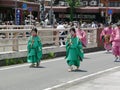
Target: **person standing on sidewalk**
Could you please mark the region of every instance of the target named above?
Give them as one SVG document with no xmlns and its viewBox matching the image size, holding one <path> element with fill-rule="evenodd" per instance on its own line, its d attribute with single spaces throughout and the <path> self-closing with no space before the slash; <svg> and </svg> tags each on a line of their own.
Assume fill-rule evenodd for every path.
<svg viewBox="0 0 120 90">
<path fill-rule="evenodd" d="M 110 37 L 113 30 L 111 23 L 110 25 L 107 26 L 109 27 L 105 27 L 101 33 L 100 36 L 100 40 L 104 42 L 104 47 L 107 51 L 108 53 L 112 48 L 112 46 L 110 41 Z"/>
<path fill-rule="evenodd" d="M 41 37 L 38 37 L 37 33 L 37 29 L 35 28 L 33 28 L 31 32 L 31 35 L 28 41 L 27 48 L 28 53 L 27 57 L 27 61 L 30 63 L 33 63 L 29 66 L 32 67 L 34 67 L 36 63 L 36 67 L 38 67 L 40 63 L 40 61 L 42 57 L 42 44 L 40 38 Z"/>
<path fill-rule="evenodd" d="M 70 34 L 67 38 L 66 45 L 66 57 L 67 63 L 69 66 L 68 72 L 69 70 L 69 72 L 75 69 L 72 68 L 74 67 L 72 66 L 76 66 L 76 70 L 78 70 L 80 65 L 80 61 L 82 61 L 84 56 L 82 45 L 82 44 L 78 37 L 76 37 L 76 33 L 75 28 L 71 28 L 70 30 Z"/>
<path fill-rule="evenodd" d="M 110 40 L 112 43 L 112 47 L 113 55 L 115 55 L 115 61 L 120 61 L 120 23 L 117 23 L 117 27 L 112 31 L 112 34 Z"/>
<path fill-rule="evenodd" d="M 65 44 L 64 38 L 65 32 L 64 33 L 65 28 L 63 24 L 61 23 L 63 22 L 59 22 L 59 24 L 56 29 L 59 30 L 59 34 L 60 38 L 59 36 L 60 46 L 64 46 Z"/>
</svg>

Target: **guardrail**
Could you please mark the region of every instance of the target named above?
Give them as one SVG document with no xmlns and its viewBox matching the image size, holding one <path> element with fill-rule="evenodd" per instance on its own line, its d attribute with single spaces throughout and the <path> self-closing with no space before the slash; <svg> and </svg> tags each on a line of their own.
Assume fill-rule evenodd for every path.
<svg viewBox="0 0 120 90">
<path fill-rule="evenodd" d="M 2 26 L 0 26 L 0 52 L 18 51 L 25 50 L 27 49 L 27 42 L 28 38 L 30 35 L 31 28 L 34 26 L 29 26 L 19 25 L 21 26 L 9 25 L 10 26 L 6 25 L 6 26 L 4 25 Z M 46 28 L 48 29 L 37 27 L 38 29 L 38 34 L 41 38 L 41 40 L 43 44 L 44 47 L 48 46 L 46 47 L 54 46 L 59 47 L 59 37 L 62 37 L 60 36 L 59 35 L 59 30 L 57 30 L 53 28 Z M 84 28 L 82 29 L 86 32 L 87 36 L 87 41 L 88 43 L 86 48 L 98 47 L 97 46 L 97 29 L 95 28 Z M 69 29 L 64 29 L 66 30 L 61 30 L 64 31 L 69 31 Z M 65 38 L 68 36 L 66 35 L 61 36 Z"/>
</svg>

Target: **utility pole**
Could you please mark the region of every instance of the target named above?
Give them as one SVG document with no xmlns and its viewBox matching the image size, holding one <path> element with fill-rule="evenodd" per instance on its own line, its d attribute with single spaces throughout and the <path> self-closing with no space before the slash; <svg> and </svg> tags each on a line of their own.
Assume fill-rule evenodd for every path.
<svg viewBox="0 0 120 90">
<path fill-rule="evenodd" d="M 106 0 L 106 25 L 108 22 L 108 10 L 109 4 L 109 0 Z"/>
<path fill-rule="evenodd" d="M 40 18 L 43 22 L 45 18 L 45 14 L 44 16 L 45 12 L 45 7 L 44 3 L 45 5 L 45 0 L 40 0 Z"/>
<path fill-rule="evenodd" d="M 17 7 L 17 0 L 15 0 L 15 26 L 17 24 L 16 20 L 17 16 L 16 17 Z"/>
<path fill-rule="evenodd" d="M 51 5 L 50 12 L 50 23 L 53 27 L 53 21 L 54 23 L 53 18 L 53 0 L 51 0 L 51 4 L 49 5 Z"/>
</svg>

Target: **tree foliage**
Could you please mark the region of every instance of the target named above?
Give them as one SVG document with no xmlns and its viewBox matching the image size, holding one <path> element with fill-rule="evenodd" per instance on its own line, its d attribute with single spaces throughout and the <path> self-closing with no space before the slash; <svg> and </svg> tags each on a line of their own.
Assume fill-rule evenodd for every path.
<svg viewBox="0 0 120 90">
<path fill-rule="evenodd" d="M 68 2 L 69 6 L 71 6 L 75 7 L 80 6 L 80 1 L 82 0 L 66 0 L 64 1 Z"/>
<path fill-rule="evenodd" d="M 80 0 L 67 0 L 65 1 L 69 4 L 70 8 L 70 20 L 73 21 L 74 14 L 75 8 L 75 7 L 80 6 Z"/>
</svg>

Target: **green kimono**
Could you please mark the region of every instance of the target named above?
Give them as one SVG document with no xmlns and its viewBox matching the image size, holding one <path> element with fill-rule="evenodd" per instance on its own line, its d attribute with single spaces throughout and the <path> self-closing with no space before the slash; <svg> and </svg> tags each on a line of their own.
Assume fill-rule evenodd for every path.
<svg viewBox="0 0 120 90">
<path fill-rule="evenodd" d="M 27 48 L 28 51 L 27 60 L 29 63 L 33 63 L 40 62 L 40 61 L 42 57 L 42 46 L 40 38 L 38 36 L 32 37 L 34 36 L 31 36 L 28 41 Z"/>
<path fill-rule="evenodd" d="M 74 37 L 69 37 L 66 42 L 66 56 L 67 64 L 70 66 L 74 65 L 79 67 L 80 65 L 80 61 L 82 61 L 84 56 L 82 45 L 82 44 L 79 39 L 80 38 Z"/>
</svg>

